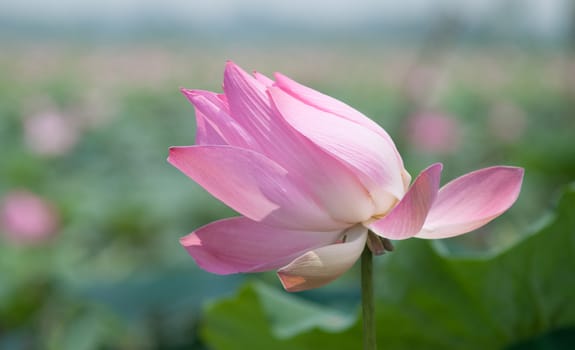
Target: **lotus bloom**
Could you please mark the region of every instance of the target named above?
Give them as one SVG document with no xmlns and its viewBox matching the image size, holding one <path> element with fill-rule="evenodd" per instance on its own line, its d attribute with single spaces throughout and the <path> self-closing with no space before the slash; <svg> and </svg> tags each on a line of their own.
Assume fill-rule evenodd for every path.
<svg viewBox="0 0 575 350">
<path fill-rule="evenodd" d="M 59 224 L 59 220 L 58 215 L 53 205 L 35 194 L 24 190 L 17 190 L 9 193 L 3 198 L 0 207 L 0 230 L 3 231 L 6 238 L 15 243 L 28 244 L 36 244 L 41 243 L 52 237 L 57 231 Z"/>
<path fill-rule="evenodd" d="M 501 214 L 511 206 L 519 194 L 523 173 L 521 168 L 498 166 L 475 171 L 456 179 L 439 189 L 442 164 L 433 164 L 423 171 L 410 185 L 411 179 L 391 138 L 380 126 L 346 104 L 301 85 L 281 74 L 275 74 L 275 81 L 257 73 L 251 76 L 230 61 L 225 68 L 223 94 L 197 90 L 182 90 L 195 107 L 197 122 L 196 146 L 171 147 L 168 161 L 242 216 L 213 222 L 182 238 L 181 243 L 201 268 L 214 273 L 223 274 L 277 270 L 284 288 L 289 291 L 298 291 L 321 286 L 335 279 L 349 269 L 361 254 L 368 240 L 377 240 L 377 236 L 397 240 L 413 237 L 431 239 L 455 236 L 477 229 Z"/>
</svg>

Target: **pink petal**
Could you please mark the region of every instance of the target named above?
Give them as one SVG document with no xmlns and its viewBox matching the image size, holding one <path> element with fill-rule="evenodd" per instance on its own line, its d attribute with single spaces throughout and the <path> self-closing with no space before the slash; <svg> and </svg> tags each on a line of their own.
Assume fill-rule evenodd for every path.
<svg viewBox="0 0 575 350">
<path fill-rule="evenodd" d="M 450 237 L 462 234 L 479 228 L 503 213 L 516 201 L 520 191 L 524 172 L 522 168 L 502 166 L 496 166 L 475 171 L 462 176 L 442 187 L 433 206 L 430 211 L 422 231 L 416 237 L 433 239 Z"/>
<path fill-rule="evenodd" d="M 367 237 L 367 229 L 361 225 L 356 225 L 345 232 L 345 241 L 340 243 L 331 244 L 308 252 L 300 256 L 287 265 L 278 270 L 278 275 L 285 289 L 290 292 L 299 291 L 320 287 L 336 279 L 352 267 L 361 254 L 365 246 Z"/>
<path fill-rule="evenodd" d="M 201 145 L 227 145 L 229 144 L 224 135 L 215 127 L 209 122 L 207 117 L 200 110 L 196 108 L 195 112 L 196 118 L 196 144 Z"/>
<path fill-rule="evenodd" d="M 387 139 L 389 144 L 393 146 L 394 152 L 399 162 L 403 168 L 402 160 L 391 139 L 387 132 L 376 123 L 358 111 L 346 104 L 338 100 L 305 86 L 300 84 L 284 75 L 277 73 L 275 75 L 276 81 L 276 85 L 297 99 L 309 105 L 326 112 L 331 113 L 348 120 L 363 126 L 380 135 L 382 138 Z"/>
<path fill-rule="evenodd" d="M 310 106 L 296 99 L 278 87 L 272 87 L 268 90 L 275 105 L 284 118 L 296 129 L 331 155 L 338 159 L 354 173 L 369 192 L 372 199 L 376 204 L 375 212 L 385 212 L 404 194 L 401 163 L 397 161 L 395 147 L 388 138 L 384 138 L 361 125 Z"/>
<path fill-rule="evenodd" d="M 242 128 L 242 126 L 229 115 L 229 109 L 225 100 L 221 95 L 206 91 L 182 89 L 182 92 L 194 106 L 196 111 L 197 128 L 196 143 L 199 145 L 231 145 L 249 149 L 255 147 L 255 142 L 251 136 Z"/>
<path fill-rule="evenodd" d="M 275 154 L 286 151 L 281 149 L 283 141 L 291 138 L 290 131 L 286 126 L 285 123 L 274 111 L 266 91 L 266 86 L 248 74 L 232 62 L 228 62 L 224 74 L 224 90 L 230 109 L 230 114 L 253 138 L 257 140 L 259 147 L 258 151 L 269 156 Z M 280 140 L 279 145 L 275 140 Z"/>
<path fill-rule="evenodd" d="M 312 195 L 292 180 L 288 172 L 278 164 L 263 155 L 252 151 L 229 146 L 216 146 L 208 145 L 204 146 L 174 147 L 170 148 L 169 162 L 203 187 L 214 196 L 242 214 L 253 220 L 259 221 L 265 219 L 269 224 L 278 225 L 288 228 L 304 228 L 312 230 L 328 230 L 343 227 L 343 223 L 336 223 L 322 208 L 318 207 Z"/>
<path fill-rule="evenodd" d="M 439 188 L 440 178 L 442 167 L 441 163 L 436 163 L 423 171 L 417 178 L 402 200 L 385 217 L 370 224 L 369 227 L 377 234 L 383 237 L 391 239 L 406 239 L 418 233 L 424 224 L 429 211 L 436 198 Z"/>
<path fill-rule="evenodd" d="M 254 72 L 254 76 L 256 79 L 257 80 L 265 86 L 268 87 L 272 86 L 275 82 L 271 79 L 264 75 L 258 72 Z"/>
<path fill-rule="evenodd" d="M 331 155 L 305 137 L 286 122 L 271 103 L 264 85 L 229 61 L 224 78 L 224 86 L 232 117 L 256 140 L 258 147 L 250 147 L 273 160 L 287 171 L 299 188 L 313 195 L 319 205 L 327 211 L 335 220 L 350 223 L 360 222 L 370 217 L 374 210 L 373 203 L 365 189 L 351 171 Z"/>
<path fill-rule="evenodd" d="M 384 137 L 390 137 L 378 124 L 350 106 L 338 100 L 305 86 L 300 84 L 286 76 L 280 73 L 275 73 L 276 85 L 297 99 L 309 105 L 329 113 L 332 113 L 363 126 Z"/>
<path fill-rule="evenodd" d="M 332 244 L 342 235 L 342 231 L 326 232 L 297 231 L 270 227 L 243 217 L 238 217 L 217 221 L 209 224 L 184 237 L 180 241 L 199 266 L 210 272 L 220 274 L 227 274 L 245 272 L 257 272 L 276 269 L 288 263 L 298 256 L 312 249 Z"/>
</svg>

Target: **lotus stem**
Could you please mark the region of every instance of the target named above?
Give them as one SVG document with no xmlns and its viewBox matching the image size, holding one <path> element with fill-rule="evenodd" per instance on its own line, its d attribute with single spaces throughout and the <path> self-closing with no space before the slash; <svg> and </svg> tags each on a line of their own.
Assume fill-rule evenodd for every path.
<svg viewBox="0 0 575 350">
<path fill-rule="evenodd" d="M 363 350 L 377 350 L 376 337 L 376 333 L 375 310 L 373 290 L 373 255 L 367 244 L 362 252 L 361 261 L 361 281 L 363 328 Z"/>
</svg>

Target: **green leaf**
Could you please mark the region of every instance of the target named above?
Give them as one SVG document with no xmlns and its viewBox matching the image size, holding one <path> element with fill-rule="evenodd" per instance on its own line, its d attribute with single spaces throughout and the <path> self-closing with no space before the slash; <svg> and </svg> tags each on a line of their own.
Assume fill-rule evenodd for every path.
<svg viewBox="0 0 575 350">
<path fill-rule="evenodd" d="M 356 320 L 355 315 L 347 315 L 310 302 L 260 283 L 252 283 L 243 287 L 237 296 L 230 299 L 220 301 L 208 307 L 206 323 L 203 329 L 204 336 L 219 349 L 258 348 L 267 348 L 274 346 L 278 349 L 294 349 L 295 343 L 289 339 L 299 334 L 319 329 L 327 333 L 340 332 L 350 327 Z M 282 338 L 286 342 L 278 342 Z"/>
<path fill-rule="evenodd" d="M 254 289 L 258 295 L 264 311 L 270 323 L 273 333 L 280 338 L 288 338 L 303 332 L 316 328 L 329 332 L 336 332 L 347 328 L 352 325 L 355 320 L 355 316 L 348 316 L 325 307 L 320 306 L 306 301 L 260 283 L 254 285 Z"/>
<path fill-rule="evenodd" d="M 554 217 L 547 219 L 543 227 L 508 249 L 490 256 L 466 258 L 450 257 L 425 242 L 414 240 L 408 241 L 398 247 L 398 253 L 384 263 L 383 269 L 388 277 L 383 288 L 382 303 L 379 312 L 384 338 L 396 348 L 401 349 L 412 341 L 412 347 L 423 346 L 428 349 L 491 349 L 500 348 L 557 329 L 575 326 L 575 306 L 571 301 L 575 293 L 575 280 L 572 275 L 575 270 L 575 218 L 571 210 L 575 205 L 575 189 L 570 187 L 562 197 Z M 396 321 L 405 319 L 405 325 L 399 328 Z"/>
<path fill-rule="evenodd" d="M 538 229 L 516 244 L 499 252 L 481 256 L 463 257 L 449 255 L 438 243 L 415 239 L 399 242 L 396 252 L 384 256 L 376 271 L 379 292 L 377 309 L 378 339 L 381 349 L 500 349 L 528 342 L 551 332 L 575 327 L 575 279 L 573 274 L 575 270 L 575 186 L 571 186 L 563 195 L 554 215 L 544 220 Z M 346 321 L 335 327 L 327 327 L 329 310 L 301 299 L 295 295 L 273 293 L 259 285 L 248 285 L 234 298 L 217 302 L 207 309 L 202 335 L 208 344 L 219 350 L 244 348 L 257 349 L 313 349 L 317 348 L 356 349 L 361 347 L 360 321 L 345 329 Z M 320 316 L 310 316 L 317 311 Z"/>
</svg>

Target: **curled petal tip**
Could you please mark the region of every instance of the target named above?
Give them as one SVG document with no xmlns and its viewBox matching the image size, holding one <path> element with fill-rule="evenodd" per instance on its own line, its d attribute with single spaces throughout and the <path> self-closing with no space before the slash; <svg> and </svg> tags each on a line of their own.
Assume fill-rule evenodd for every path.
<svg viewBox="0 0 575 350">
<path fill-rule="evenodd" d="M 295 292 L 302 291 L 308 289 L 301 287 L 306 284 L 306 280 L 302 276 L 292 275 L 288 273 L 281 271 L 277 271 L 277 275 L 284 289 L 289 292 Z"/>
<path fill-rule="evenodd" d="M 181 87 L 180 90 L 180 92 L 186 96 L 189 96 L 194 95 L 194 90 L 186 88 Z"/>
<path fill-rule="evenodd" d="M 227 60 L 226 62 L 225 69 L 226 73 L 229 70 L 238 70 L 243 72 L 243 68 L 242 70 L 235 62 L 231 60 Z"/>
<path fill-rule="evenodd" d="M 185 236 L 184 236 L 179 239 L 180 244 L 185 248 L 193 246 L 202 246 L 201 241 L 196 234 L 190 234 Z"/>
<path fill-rule="evenodd" d="M 166 160 L 169 162 L 170 162 L 170 157 L 172 153 L 172 148 L 176 147 L 174 146 L 170 146 L 168 150 L 168 156 Z"/>
<path fill-rule="evenodd" d="M 175 165 L 174 160 L 174 155 L 177 151 L 176 150 L 177 147 L 176 146 L 172 146 L 170 147 L 169 148 L 168 156 L 167 158 L 167 162 L 173 165 Z"/>
<path fill-rule="evenodd" d="M 198 90 L 191 89 L 185 88 L 180 88 L 180 92 L 188 99 L 188 101 L 195 105 L 195 103 L 197 100 L 199 95 Z"/>
<path fill-rule="evenodd" d="M 259 72 L 254 70 L 253 73 L 254 78 L 267 87 L 270 87 L 274 85 L 275 83 L 274 81 L 263 74 Z"/>
<path fill-rule="evenodd" d="M 277 271 L 277 275 L 286 291 L 291 292 L 297 292 L 321 287 L 334 280 L 342 274 L 345 270 L 349 269 L 358 257 L 354 257 L 353 262 L 347 266 L 342 270 L 336 266 L 332 266 L 336 263 L 332 261 L 326 261 L 320 252 L 318 255 L 317 251 L 310 251 L 297 258 L 291 263 L 283 267 Z M 323 250 L 327 249 L 324 246 Z"/>
<path fill-rule="evenodd" d="M 511 169 L 515 171 L 522 177 L 524 176 L 525 170 L 524 168 L 520 167 L 508 166 L 507 168 Z"/>
<path fill-rule="evenodd" d="M 180 151 L 182 147 L 180 146 L 170 146 L 169 149 L 169 154 L 170 156 L 174 154 L 179 152 Z"/>
<path fill-rule="evenodd" d="M 438 170 L 436 171 L 442 171 L 443 169 L 443 164 L 440 162 L 438 162 L 433 164 L 428 168 L 433 168 Z"/>
<path fill-rule="evenodd" d="M 277 274 L 282 284 L 286 290 L 291 292 L 300 291 L 321 287 L 337 278 L 350 269 L 361 254 L 366 243 L 367 235 L 367 229 L 361 225 L 357 225 L 344 232 L 343 237 L 348 238 L 343 242 L 327 245 L 310 251 L 298 257 L 278 270 Z"/>
</svg>

